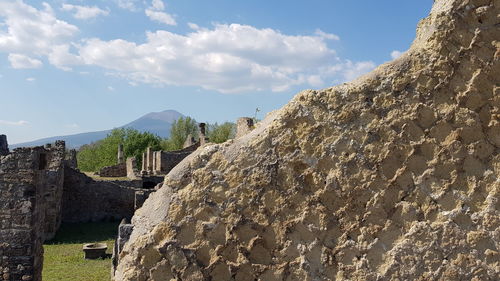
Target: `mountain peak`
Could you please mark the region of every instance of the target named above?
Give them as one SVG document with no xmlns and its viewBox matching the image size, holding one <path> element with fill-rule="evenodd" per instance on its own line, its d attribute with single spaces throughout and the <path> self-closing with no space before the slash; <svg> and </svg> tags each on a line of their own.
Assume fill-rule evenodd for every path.
<svg viewBox="0 0 500 281">
<path fill-rule="evenodd" d="M 168 109 L 160 112 L 154 112 L 148 113 L 137 119 L 129 123 L 117 128 L 132 128 L 142 132 L 149 132 L 164 138 L 169 137 L 171 127 L 174 122 L 181 117 L 184 117 L 184 115 L 175 110 Z M 70 148 L 77 148 L 83 145 L 97 141 L 106 137 L 112 129 L 103 131 L 89 132 L 63 136 L 50 137 L 36 140 L 29 142 L 15 144 L 11 145 L 11 148 L 30 146 L 36 146 L 43 145 L 47 143 L 51 143 L 57 140 L 62 140 L 66 141 L 66 146 Z"/>
</svg>

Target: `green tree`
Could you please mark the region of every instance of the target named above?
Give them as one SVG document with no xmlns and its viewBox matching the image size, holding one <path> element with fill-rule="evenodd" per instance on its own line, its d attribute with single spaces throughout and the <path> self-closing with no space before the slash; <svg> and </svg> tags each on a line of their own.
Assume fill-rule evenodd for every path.
<svg viewBox="0 0 500 281">
<path fill-rule="evenodd" d="M 226 122 L 220 125 L 216 123 L 212 125 L 208 125 L 207 128 L 207 135 L 210 141 L 210 142 L 217 143 L 222 143 L 226 141 L 235 137 L 236 131 L 236 126 L 234 123 L 230 122 Z"/>
<path fill-rule="evenodd" d="M 155 150 L 159 150 L 161 141 L 160 137 L 147 132 L 142 133 L 134 129 L 128 128 L 113 129 L 107 137 L 92 144 L 82 146 L 77 154 L 78 168 L 83 171 L 97 171 L 103 167 L 117 164 L 117 153 L 119 144 L 123 144 L 125 157 L 135 157 L 140 164 L 142 160 L 142 154 L 146 149 L 147 147 L 151 147 Z"/>
<path fill-rule="evenodd" d="M 161 141 L 161 146 L 163 150 L 168 151 L 178 150 L 183 148 L 183 145 L 186 140 L 188 135 L 191 134 L 196 139 L 198 135 L 198 125 L 196 121 L 192 118 L 188 116 L 189 117 L 182 117 L 178 119 L 173 123 L 170 131 L 170 135 L 169 139 Z"/>
</svg>

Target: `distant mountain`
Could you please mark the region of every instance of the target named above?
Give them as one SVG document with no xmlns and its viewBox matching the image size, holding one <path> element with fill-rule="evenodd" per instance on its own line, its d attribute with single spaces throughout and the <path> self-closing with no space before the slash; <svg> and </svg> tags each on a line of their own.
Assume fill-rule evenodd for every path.
<svg viewBox="0 0 500 281">
<path fill-rule="evenodd" d="M 167 110 L 160 112 L 151 112 L 129 123 L 117 128 L 132 128 L 142 132 L 149 132 L 157 135 L 163 138 L 169 137 L 170 129 L 173 123 L 179 118 L 184 116 L 184 115 L 174 110 Z M 9 145 L 10 150 L 19 147 L 23 147 L 38 146 L 54 142 L 57 140 L 65 140 L 67 148 L 77 148 L 85 144 L 88 144 L 104 138 L 111 132 L 111 128 L 110 130 L 99 131 L 75 134 L 73 135 L 59 136 L 40 139 L 34 141 Z"/>
</svg>

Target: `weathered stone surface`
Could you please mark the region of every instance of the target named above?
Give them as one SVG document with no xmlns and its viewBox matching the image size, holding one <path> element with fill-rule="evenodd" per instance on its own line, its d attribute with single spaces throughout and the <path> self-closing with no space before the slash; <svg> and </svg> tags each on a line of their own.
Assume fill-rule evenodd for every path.
<svg viewBox="0 0 500 281">
<path fill-rule="evenodd" d="M 252 118 L 246 117 L 242 117 L 237 119 L 237 127 L 236 138 L 238 138 L 248 133 L 252 130 L 254 129 L 254 121 Z"/>
<path fill-rule="evenodd" d="M 409 51 L 400 58 L 351 83 L 319 91 L 303 91 L 282 109 L 269 115 L 256 129 L 241 138 L 219 145 L 205 145 L 186 158 L 167 175 L 163 187 L 149 197 L 132 219 L 134 229 L 120 256 L 114 280 L 452 280 L 497 280 L 500 273 L 499 257 L 500 217 L 499 209 L 500 140 L 499 95 L 500 59 L 499 24 L 500 2 L 496 0 L 436 0 L 430 16 L 419 24 L 416 40 Z"/>
</svg>

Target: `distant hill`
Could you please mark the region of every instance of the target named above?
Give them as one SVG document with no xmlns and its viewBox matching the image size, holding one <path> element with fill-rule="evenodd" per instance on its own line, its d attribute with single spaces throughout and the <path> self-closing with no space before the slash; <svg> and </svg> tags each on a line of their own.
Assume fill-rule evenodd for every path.
<svg viewBox="0 0 500 281">
<path fill-rule="evenodd" d="M 117 128 L 132 128 L 142 132 L 149 132 L 157 135 L 163 138 L 169 137 L 170 129 L 173 123 L 179 118 L 184 116 L 184 115 L 174 110 L 167 110 L 160 112 L 151 112 L 129 123 Z M 75 134 L 74 135 L 58 136 L 40 139 L 34 141 L 15 144 L 9 144 L 9 148 L 12 149 L 19 147 L 23 147 L 38 146 L 54 142 L 57 140 L 65 140 L 67 148 L 77 148 L 85 144 L 91 143 L 106 137 L 111 130 L 99 131 Z"/>
</svg>

